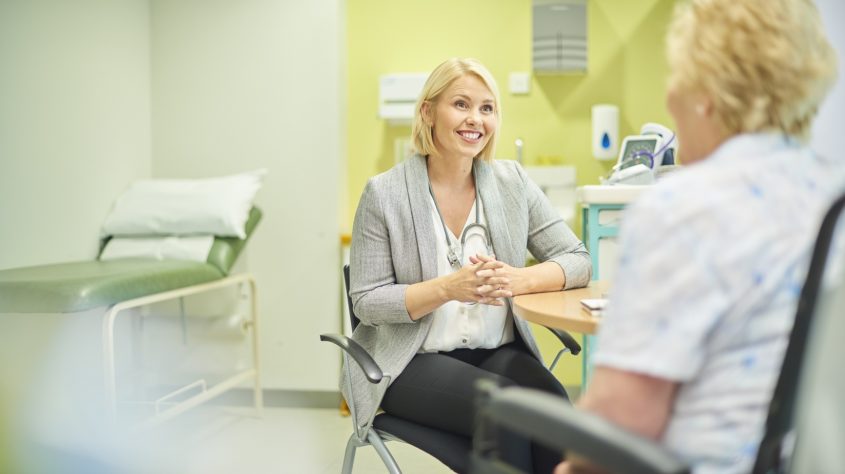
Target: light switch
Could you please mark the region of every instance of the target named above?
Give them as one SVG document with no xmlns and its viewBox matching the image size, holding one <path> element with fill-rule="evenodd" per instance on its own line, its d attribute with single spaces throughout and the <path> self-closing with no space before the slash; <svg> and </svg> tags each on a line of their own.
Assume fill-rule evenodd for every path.
<svg viewBox="0 0 845 474">
<path fill-rule="evenodd" d="M 531 77 L 529 73 L 525 72 L 513 72 L 509 74 L 509 89 L 511 94 L 528 94 L 530 90 Z"/>
</svg>

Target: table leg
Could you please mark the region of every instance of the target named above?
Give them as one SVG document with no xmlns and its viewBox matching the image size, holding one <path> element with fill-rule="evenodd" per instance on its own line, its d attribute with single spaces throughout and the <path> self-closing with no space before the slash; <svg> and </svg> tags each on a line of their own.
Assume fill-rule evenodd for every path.
<svg viewBox="0 0 845 474">
<path fill-rule="evenodd" d="M 595 337 L 594 335 L 583 334 L 582 339 L 582 387 L 581 385 L 582 394 L 586 391 L 592 372 L 591 351 L 591 347 L 594 343 Z"/>
</svg>

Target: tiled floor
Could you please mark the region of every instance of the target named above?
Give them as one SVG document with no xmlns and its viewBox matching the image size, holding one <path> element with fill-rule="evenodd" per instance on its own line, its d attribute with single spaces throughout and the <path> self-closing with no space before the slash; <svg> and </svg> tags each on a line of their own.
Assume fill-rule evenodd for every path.
<svg viewBox="0 0 845 474">
<path fill-rule="evenodd" d="M 18 454 L 9 461 L 3 459 L 3 443 L 0 442 L 0 472 L 23 472 L 87 474 L 261 474 L 266 473 L 319 474 L 340 473 L 346 443 L 352 431 L 350 418 L 341 416 L 338 409 L 265 408 L 261 417 L 257 417 L 253 408 L 205 405 L 185 413 L 163 425 L 148 431 L 118 434 L 106 428 L 102 422 L 77 423 L 72 430 L 48 421 L 32 438 L 41 441 L 24 443 L 9 452 Z M 397 442 L 388 442 L 387 446 L 405 474 L 438 474 L 451 472 L 447 467 L 429 455 L 411 446 Z M 371 445 L 357 449 L 353 473 L 363 474 L 388 472 Z"/>
<path fill-rule="evenodd" d="M 155 441 L 151 442 L 148 456 L 137 458 L 132 464 L 144 472 L 195 474 L 222 473 L 313 473 L 317 474 L 340 473 L 345 445 L 352 428 L 349 418 L 341 417 L 336 409 L 265 408 L 263 418 L 256 418 L 251 409 L 210 407 L 199 409 L 183 419 L 178 419 L 155 435 Z M 403 443 L 391 442 L 387 444 L 404 473 L 434 474 L 451 472 L 448 468 L 427 454 Z M 358 474 L 387 472 L 383 464 L 372 447 L 358 448 L 353 472 Z"/>
<path fill-rule="evenodd" d="M 349 418 L 341 417 L 338 410 L 273 408 L 265 409 L 262 420 L 249 416 L 250 411 L 246 409 L 217 409 L 218 413 L 208 420 L 207 427 L 196 434 L 185 457 L 178 461 L 186 468 L 181 472 L 201 473 L 217 472 L 288 473 L 340 473 L 346 441 L 353 429 Z M 451 471 L 438 461 L 427 454 L 403 443 L 393 442 L 387 444 L 404 473 L 445 473 Z M 387 472 L 372 446 L 357 449 L 354 473 L 372 473 Z"/>
</svg>

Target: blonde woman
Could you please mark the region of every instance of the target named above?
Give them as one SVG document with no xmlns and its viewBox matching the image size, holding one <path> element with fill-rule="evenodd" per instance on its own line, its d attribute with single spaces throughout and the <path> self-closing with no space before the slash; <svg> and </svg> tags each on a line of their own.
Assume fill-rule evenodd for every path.
<svg viewBox="0 0 845 474">
<path fill-rule="evenodd" d="M 493 160 L 501 116 L 498 89 L 490 72 L 476 60 L 455 58 L 445 61 L 432 72 L 417 104 L 412 134 L 416 154 L 386 172 L 370 179 L 361 197 L 354 221 L 350 260 L 351 278 L 350 290 L 354 311 L 361 321 L 352 338 L 369 351 L 380 366 L 394 377 L 381 406 L 388 414 L 468 438 L 472 435 L 474 384 L 480 378 L 493 378 L 505 385 L 529 386 L 567 397 L 562 385 L 546 370 L 528 324 L 513 315 L 508 298 L 520 294 L 585 286 L 591 277 L 590 255 L 517 162 Z M 561 456 L 536 449 L 534 463 L 549 473 Z M 344 393 L 367 390 L 368 385 L 359 370 L 355 370 L 351 386 L 343 386 Z M 379 407 L 373 403 L 356 406 L 359 423 L 364 423 Z M 526 249 L 542 263 L 524 268 Z"/>
<path fill-rule="evenodd" d="M 670 77 L 666 104 L 676 123 L 683 169 L 667 177 L 626 211 L 620 235 L 620 262 L 593 360 L 596 367 L 590 386 L 579 405 L 642 435 L 658 440 L 693 466 L 693 472 L 751 472 L 809 261 L 812 244 L 826 207 L 845 187 L 845 161 L 842 156 L 817 156 L 807 146 L 811 123 L 836 74 L 835 58 L 812 0 L 695 0 L 679 5 L 667 37 Z M 567 472 L 568 464 L 561 464 L 556 472 Z"/>
</svg>

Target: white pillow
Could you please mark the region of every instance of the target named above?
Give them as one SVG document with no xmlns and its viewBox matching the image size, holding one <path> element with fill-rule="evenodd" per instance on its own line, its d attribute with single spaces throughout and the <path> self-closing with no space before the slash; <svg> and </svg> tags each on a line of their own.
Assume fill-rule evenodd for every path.
<svg viewBox="0 0 845 474">
<path fill-rule="evenodd" d="M 201 179 L 154 179 L 137 181 L 117 200 L 102 229 L 102 234 L 116 236 L 210 234 L 220 236 L 234 236 L 242 239 L 246 237 L 245 226 L 255 196 L 267 171 L 262 169 L 246 173 L 224 177 Z"/>
<path fill-rule="evenodd" d="M 214 236 L 210 235 L 196 236 L 140 237 L 136 238 L 122 237 L 113 237 L 107 243 L 100 256 L 100 260 L 107 260 L 131 257 L 141 257 L 154 258 L 158 260 L 170 259 L 179 260 L 188 260 L 202 262 L 206 261 L 214 241 Z"/>
</svg>

